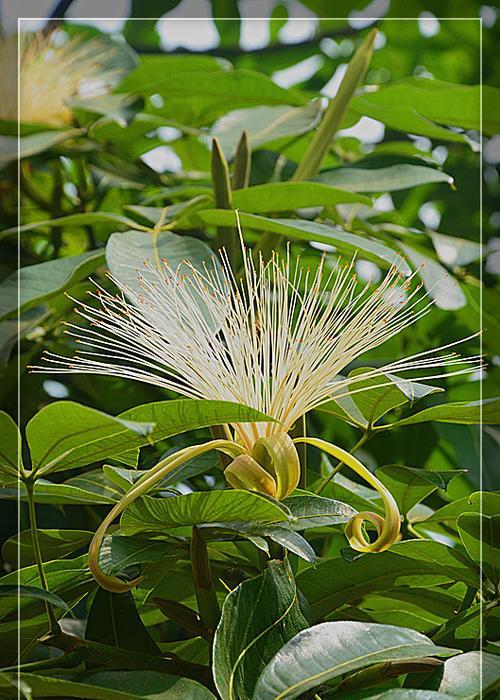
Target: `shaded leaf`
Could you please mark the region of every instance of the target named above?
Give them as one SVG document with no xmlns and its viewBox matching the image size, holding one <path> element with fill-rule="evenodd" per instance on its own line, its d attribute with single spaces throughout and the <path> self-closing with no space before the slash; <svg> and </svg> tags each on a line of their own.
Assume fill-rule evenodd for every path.
<svg viewBox="0 0 500 700">
<path fill-rule="evenodd" d="M 440 471 L 441 472 L 396 465 L 387 465 L 376 470 L 376 475 L 390 491 L 395 499 L 401 512 L 406 515 L 414 505 L 420 502 L 437 489 L 445 489 L 450 481 L 459 474 L 464 474 L 467 470 Z"/>
<path fill-rule="evenodd" d="M 9 414 L 0 410 L 0 431 L 2 438 L 0 445 L 0 474 L 17 477 L 19 470 L 19 464 L 21 457 L 21 437 L 17 425 Z"/>
<path fill-rule="evenodd" d="M 38 534 L 42 558 L 45 561 L 64 557 L 87 545 L 91 539 L 94 533 L 84 530 L 39 529 Z M 33 548 L 31 530 L 24 530 L 6 540 L 2 547 L 2 558 L 13 566 L 25 567 L 36 563 Z"/>
<path fill-rule="evenodd" d="M 470 557 L 480 566 L 490 580 L 497 586 L 500 579 L 500 514 L 491 516 L 477 513 L 462 513 L 458 518 L 457 523 L 458 531 L 465 548 Z"/>
<path fill-rule="evenodd" d="M 43 600 L 58 608 L 62 609 L 66 612 L 70 612 L 70 609 L 66 602 L 53 593 L 42 588 L 26 585 L 0 584 L 0 596 L 9 596 L 17 598 L 23 598 Z"/>
<path fill-rule="evenodd" d="M 420 185 L 434 183 L 442 183 L 453 184 L 453 177 L 443 172 L 426 166 L 409 164 L 399 164 L 380 168 L 343 167 L 331 170 L 322 171 L 315 179 L 329 185 L 355 192 L 391 192 L 415 187 Z"/>
</svg>

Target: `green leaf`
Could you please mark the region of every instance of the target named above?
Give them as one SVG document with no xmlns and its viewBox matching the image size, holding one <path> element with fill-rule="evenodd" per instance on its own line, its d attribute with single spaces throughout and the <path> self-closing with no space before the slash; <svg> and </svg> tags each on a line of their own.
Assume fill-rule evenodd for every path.
<svg viewBox="0 0 500 700">
<path fill-rule="evenodd" d="M 451 700 L 450 696 L 433 690 L 406 688 L 392 688 L 385 690 L 380 690 L 374 689 L 363 691 L 358 691 L 339 694 L 339 699 L 344 700 L 360 700 L 364 698 L 371 700 Z"/>
<path fill-rule="evenodd" d="M 36 503 L 56 505 L 90 505 L 113 504 L 119 500 L 123 494 L 113 483 L 106 479 L 101 470 L 88 472 L 79 476 L 71 478 L 61 483 L 53 483 L 45 479 L 37 479 L 34 485 L 34 499 Z M 18 500 L 22 502 L 27 502 L 25 485 L 19 482 L 0 489 L 0 498 L 8 500 Z"/>
<path fill-rule="evenodd" d="M 216 121 L 211 128 L 210 136 L 218 139 L 222 150 L 227 158 L 232 158 L 235 152 L 243 130 L 247 131 L 251 147 L 254 149 L 275 139 L 302 134 L 308 132 L 318 123 L 321 112 L 321 100 L 318 99 L 310 102 L 303 106 L 290 108 L 286 105 L 272 106 L 260 106 L 244 109 L 240 109 L 229 112 Z"/>
<path fill-rule="evenodd" d="M 268 567 L 260 576 L 243 582 L 228 595 L 223 606 L 221 620 L 215 634 L 213 650 L 213 668 L 216 686 L 223 700 L 246 700 L 251 697 L 260 673 L 265 665 L 287 640 L 309 625 L 300 610 L 294 578 L 287 562 L 270 561 Z"/>
<path fill-rule="evenodd" d="M 393 250 L 378 241 L 358 235 L 346 232 L 339 227 L 298 219 L 272 219 L 241 212 L 239 216 L 242 229 L 246 228 L 273 233 L 293 239 L 309 242 L 314 241 L 333 246 L 341 252 L 351 256 L 357 251 L 363 258 L 376 262 L 384 267 L 389 267 L 395 263 L 399 265 L 401 272 L 406 275 L 411 273 L 407 264 L 399 259 Z M 226 226 L 236 226 L 235 212 L 223 210 L 204 210 L 195 214 L 191 221 L 201 221 L 205 223 Z"/>
<path fill-rule="evenodd" d="M 439 685 L 439 691 L 449 696 L 463 700 L 476 700 L 482 697 L 487 697 L 488 693 L 500 688 L 500 660 L 498 656 L 480 651 L 470 651 L 445 661 L 441 681 Z"/>
<path fill-rule="evenodd" d="M 419 275 L 423 282 L 428 295 L 433 299 L 438 307 L 445 310 L 456 310 L 465 306 L 467 302 L 465 295 L 457 281 L 447 273 L 447 271 L 436 261 L 412 247 L 399 242 L 399 246 L 414 267 L 419 269 Z"/>
<path fill-rule="evenodd" d="M 320 183 L 308 182 L 273 182 L 238 190 L 233 193 L 233 207 L 251 213 L 264 213 L 295 210 L 303 207 L 332 206 L 341 203 L 361 202 L 370 205 L 371 201 L 368 197 L 332 187 Z"/>
<path fill-rule="evenodd" d="M 251 408 L 233 402 L 189 399 L 153 402 L 132 408 L 120 414 L 119 418 L 128 421 L 137 421 L 155 424 L 152 431 L 148 436 L 148 440 L 141 441 L 141 445 L 160 440 L 188 431 L 208 426 L 229 423 L 254 422 L 264 422 L 274 420 L 264 414 Z"/>
<path fill-rule="evenodd" d="M 500 398 L 491 398 L 480 401 L 466 402 L 453 402 L 435 405 L 425 409 L 417 413 L 397 421 L 391 425 L 398 426 L 411 425 L 431 421 L 447 423 L 464 424 L 500 424 Z"/>
<path fill-rule="evenodd" d="M 140 98 L 134 95 L 121 95 L 108 94 L 99 96 L 71 98 L 67 102 L 68 106 L 74 111 L 80 112 L 80 117 L 89 114 L 93 115 L 98 114 L 106 119 L 99 120 L 99 123 L 114 122 L 122 128 L 126 128 L 136 115 L 144 106 L 144 101 Z"/>
<path fill-rule="evenodd" d="M 342 622 L 326 622 L 300 632 L 282 647 L 279 652 L 268 664 L 260 676 L 253 696 L 255 700 L 282 700 L 295 698 L 325 682 L 373 664 L 407 660 L 430 656 L 448 656 L 458 652 L 453 649 L 435 646 L 431 640 L 414 630 L 387 625 L 348 621 Z"/>
<path fill-rule="evenodd" d="M 0 168 L 13 161 L 18 160 L 18 154 L 20 159 L 26 158 L 48 150 L 68 139 L 73 137 L 82 133 L 80 129 L 65 129 L 34 133 L 26 136 L 21 136 L 18 144 L 18 138 L 11 136 L 0 136 Z"/>
<path fill-rule="evenodd" d="M 378 90 L 366 93 L 354 99 L 350 106 L 352 110 L 382 122 L 394 129 L 448 141 L 465 141 L 465 137 L 461 134 L 436 126 L 440 124 L 479 131 L 481 127 L 481 100 L 483 105 L 482 124 L 483 132 L 487 134 L 497 134 L 500 129 L 500 121 L 494 106 L 498 102 L 500 91 L 496 88 L 486 85 L 461 85 L 429 78 L 411 77 L 382 86 Z M 481 98 L 481 88 L 484 92 Z"/>
<path fill-rule="evenodd" d="M 180 56 L 159 54 L 143 54 L 141 58 L 139 65 L 122 80 L 118 87 L 119 93 L 137 93 L 152 94 L 157 91 L 157 87 L 165 77 L 172 74 L 179 75 L 191 72 L 204 72 L 208 78 L 209 73 L 221 71 L 225 63 L 220 59 L 204 55 L 184 55 Z M 139 27 L 142 22 L 129 23 Z"/>
<path fill-rule="evenodd" d="M 491 516 L 475 513 L 463 513 L 458 517 L 457 524 L 461 539 L 468 554 L 482 569 L 488 578 L 497 586 L 500 580 L 500 514 Z"/>
<path fill-rule="evenodd" d="M 70 609 L 66 602 L 58 596 L 51 592 L 38 587 L 32 586 L 8 584 L 2 584 L 0 587 L 0 596 L 9 596 L 17 598 L 23 598 L 44 600 L 54 606 L 62 609 L 66 612 L 70 612 Z"/>
<path fill-rule="evenodd" d="M 409 540 L 397 543 L 390 550 L 399 556 L 418 561 L 422 569 L 432 568 L 442 574 L 449 576 L 451 580 L 462 581 L 473 588 L 478 586 L 478 573 L 473 564 L 459 551 L 442 543 L 430 540 Z"/>
<path fill-rule="evenodd" d="M 148 442 L 147 438 L 153 427 L 150 423 L 136 422 L 112 416 L 88 407 L 69 401 L 57 401 L 42 408 L 28 423 L 26 433 L 31 455 L 33 470 L 42 474 L 83 466 Z"/>
<path fill-rule="evenodd" d="M 96 592 L 88 616 L 85 637 L 89 640 L 121 648 L 153 655 L 157 655 L 161 652 L 145 627 L 137 611 L 133 596 L 130 592 L 122 593 L 112 593 L 99 587 Z"/>
<path fill-rule="evenodd" d="M 39 529 L 38 533 L 43 561 L 62 558 L 86 546 L 92 538 L 94 533 L 84 530 Z M 29 566 L 36 562 L 33 549 L 31 530 L 24 530 L 6 540 L 2 547 L 2 558 L 15 568 Z"/>
<path fill-rule="evenodd" d="M 441 391 L 442 389 L 398 377 L 389 373 L 381 377 L 372 377 L 365 380 L 359 380 L 360 375 L 372 371 L 374 368 L 358 368 L 350 372 L 348 376 L 358 380 L 352 384 L 353 393 L 331 401 L 319 407 L 318 410 L 335 415 L 357 426 L 365 428 L 372 426 L 382 417 L 395 408 L 422 398 L 430 394 Z"/>
<path fill-rule="evenodd" d="M 464 474 L 468 470 L 438 471 L 433 471 L 396 465 L 387 465 L 376 470 L 376 475 L 392 494 L 396 501 L 400 511 L 404 516 L 410 511 L 412 507 L 423 500 L 429 495 L 438 489 L 446 489 L 449 481 L 459 474 Z"/>
<path fill-rule="evenodd" d="M 286 512 L 278 503 L 253 492 L 240 490 L 216 490 L 204 492 L 196 492 L 162 499 L 145 497 L 134 502 L 125 510 L 121 520 L 122 529 L 128 536 L 141 532 L 163 532 L 167 528 L 205 524 L 250 520 L 263 523 L 287 521 L 288 517 Z"/>
<path fill-rule="evenodd" d="M 95 250 L 80 255 L 56 259 L 22 268 L 18 271 L 8 276 L 0 286 L 1 299 L 0 308 L 0 320 L 8 317 L 17 311 L 21 312 L 32 308 L 61 293 L 77 282 L 86 278 L 104 262 L 103 251 Z"/>
<path fill-rule="evenodd" d="M 132 565 L 170 560 L 173 564 L 182 554 L 186 554 L 186 548 L 174 541 L 166 542 L 133 537 L 126 537 L 118 535 L 106 536 L 99 552 L 99 564 L 105 573 L 114 575 L 123 571 L 128 567 Z"/>
<path fill-rule="evenodd" d="M 144 272 L 146 260 L 156 266 L 160 266 L 164 258 L 173 270 L 187 260 L 196 268 L 203 269 L 203 265 L 212 266 L 213 253 L 206 244 L 199 240 L 188 236 L 180 236 L 166 231 L 162 231 L 156 234 L 144 233 L 133 231 L 111 234 L 106 247 L 106 260 L 111 272 L 121 283 L 125 284 L 137 294 L 141 294 L 143 290 L 139 282 L 138 276 Z"/>
<path fill-rule="evenodd" d="M 0 410 L 0 433 L 2 437 L 0 444 L 0 474 L 17 477 L 19 470 L 21 455 L 21 437 L 17 425 L 8 413 Z"/>
<path fill-rule="evenodd" d="M 416 521 L 423 524 L 442 523 L 449 526 L 454 526 L 459 515 L 468 512 L 476 513 L 481 512 L 485 515 L 495 515 L 500 513 L 500 494 L 485 492 L 476 492 L 468 496 L 449 503 L 437 510 L 427 518 Z"/>
<path fill-rule="evenodd" d="M 344 523 L 354 515 L 357 511 L 350 506 L 340 501 L 335 500 L 314 495 L 307 495 L 293 495 L 285 499 L 281 502 L 291 511 L 292 519 L 286 526 L 295 531 L 305 530 L 310 528 L 325 527 Z"/>
<path fill-rule="evenodd" d="M 442 571 L 434 564 L 401 557 L 394 553 L 395 546 L 389 551 L 376 554 L 369 554 L 362 556 L 351 562 L 347 562 L 340 558 L 329 559 L 300 572 L 297 578 L 297 586 L 304 594 L 309 602 L 313 620 L 320 620 L 333 611 L 345 605 L 359 601 L 365 595 L 374 591 L 383 591 L 401 586 L 422 587 L 444 583 L 455 579 L 446 571 Z"/>
<path fill-rule="evenodd" d="M 117 224 L 128 227 L 133 227 L 138 225 L 130 218 L 111 212 L 97 211 L 95 212 L 76 213 L 47 220 L 34 221 L 19 227 L 13 227 L 2 231 L 1 237 L 12 234 L 23 233 L 41 228 L 47 227 L 54 228 L 59 227 L 82 226 L 100 224 Z M 97 252 L 93 251 L 94 255 Z"/>
<path fill-rule="evenodd" d="M 451 186 L 454 181 L 451 176 L 439 170 L 420 165 L 406 164 L 400 164 L 379 168 L 344 167 L 323 171 L 314 179 L 320 182 L 343 189 L 356 192 L 389 192 L 412 188 L 423 184 L 440 183 L 446 183 Z"/>
<path fill-rule="evenodd" d="M 151 671 L 126 671 L 122 670 L 72 674 L 69 679 L 24 673 L 14 675 L 0 674 L 0 689 L 12 692 L 18 681 L 25 683 L 31 690 L 36 698 L 46 697 L 55 698 L 81 698 L 85 700 L 178 700 L 183 697 L 192 700 L 215 700 L 214 696 L 207 688 L 192 680 Z"/>
</svg>

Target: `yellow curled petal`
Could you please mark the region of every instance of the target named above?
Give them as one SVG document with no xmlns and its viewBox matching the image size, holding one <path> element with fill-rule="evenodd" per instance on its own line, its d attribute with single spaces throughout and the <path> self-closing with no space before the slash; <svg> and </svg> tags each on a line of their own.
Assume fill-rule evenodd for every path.
<svg viewBox="0 0 500 700">
<path fill-rule="evenodd" d="M 266 494 L 274 498 L 276 497 L 276 483 L 273 477 L 249 455 L 247 454 L 236 457 L 224 471 L 225 478 L 232 487 L 236 489 L 245 489 Z"/>
<path fill-rule="evenodd" d="M 391 547 L 400 537 L 401 519 L 397 504 L 389 490 L 355 457 L 343 449 L 323 440 L 316 438 L 301 437 L 294 440 L 294 442 L 305 442 L 320 449 L 343 462 L 359 475 L 380 493 L 385 507 L 385 519 L 373 512 L 364 512 L 356 514 L 349 522 L 344 530 L 352 548 L 363 553 L 372 552 L 381 552 Z M 366 519 L 375 526 L 378 536 L 374 543 L 368 540 L 362 529 L 362 524 Z"/>
<path fill-rule="evenodd" d="M 297 450 L 290 436 L 286 433 L 282 432 L 263 438 L 261 438 L 256 441 L 252 450 L 252 457 L 269 473 L 274 477 L 277 486 L 276 493 L 276 499 L 282 500 L 293 492 L 299 483 L 300 477 L 300 462 Z"/>
</svg>

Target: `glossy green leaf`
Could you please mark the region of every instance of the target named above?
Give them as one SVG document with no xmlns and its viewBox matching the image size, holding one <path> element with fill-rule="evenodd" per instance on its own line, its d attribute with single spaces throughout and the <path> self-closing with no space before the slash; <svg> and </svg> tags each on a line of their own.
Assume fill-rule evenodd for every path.
<svg viewBox="0 0 500 700">
<path fill-rule="evenodd" d="M 37 479 L 34 486 L 34 499 L 36 503 L 58 505 L 96 505 L 113 504 L 121 498 L 123 492 L 105 477 L 101 470 L 94 470 L 69 479 L 61 483 L 54 483 L 42 478 Z M 8 500 L 18 500 L 26 503 L 27 497 L 25 487 L 21 482 L 17 483 L 13 482 L 0 489 L 0 498 Z"/>
<path fill-rule="evenodd" d="M 340 694 L 338 699 L 345 700 L 360 700 L 364 698 L 371 700 L 451 700 L 450 696 L 446 694 L 432 690 L 408 688 L 392 688 L 385 690 L 379 690 L 373 688 L 370 690 L 349 692 Z"/>
<path fill-rule="evenodd" d="M 292 515 L 292 519 L 286 526 L 295 531 L 299 531 L 319 527 L 326 527 L 347 522 L 356 512 L 354 508 L 340 501 L 320 496 L 306 494 L 294 495 L 284 499 L 283 503 L 290 511 Z"/>
<path fill-rule="evenodd" d="M 403 274 L 410 274 L 410 269 L 406 263 L 398 258 L 395 251 L 376 240 L 347 232 L 339 227 L 298 219 L 272 219 L 242 212 L 239 217 L 242 228 L 264 231 L 297 240 L 310 242 L 311 240 L 333 246 L 342 253 L 351 256 L 356 252 L 363 258 L 376 262 L 384 267 L 388 267 L 397 262 Z M 236 217 L 234 212 L 222 210 L 204 210 L 196 214 L 193 220 L 199 220 L 208 224 L 223 225 L 236 225 Z"/>
<path fill-rule="evenodd" d="M 487 134 L 499 133 L 500 125 L 498 115 L 493 108 L 494 102 L 498 101 L 500 92 L 497 88 L 486 85 L 482 86 L 483 96 L 479 85 L 463 85 L 422 77 L 411 77 L 388 84 L 375 91 L 368 92 L 354 99 L 351 105 L 353 111 L 381 121 L 394 129 L 448 141 L 465 141 L 464 137 L 456 132 L 437 126 L 443 125 L 479 131 L 482 123 L 483 132 Z M 484 107 L 482 116 L 480 109 L 482 98 Z"/>
<path fill-rule="evenodd" d="M 0 431 L 2 438 L 0 445 L 0 474 L 12 477 L 17 477 L 19 470 L 19 463 L 21 456 L 21 437 L 17 425 L 8 413 L 0 410 Z M 0 482 L 2 477 L 0 475 Z"/>
<path fill-rule="evenodd" d="M 459 551 L 441 542 L 430 540 L 409 540 L 398 543 L 391 548 L 392 552 L 402 557 L 408 558 L 419 562 L 422 568 L 432 568 L 442 574 L 449 576 L 451 580 L 462 581 L 472 587 L 478 586 L 478 573 L 472 562 Z"/>
<path fill-rule="evenodd" d="M 475 513 L 463 513 L 458 517 L 457 524 L 459 533 L 464 546 L 469 555 L 482 569 L 488 578 L 497 586 L 500 579 L 500 514 L 491 516 Z"/>
<path fill-rule="evenodd" d="M 500 660 L 498 656 L 480 651 L 471 651 L 445 661 L 444 667 L 439 687 L 439 691 L 449 696 L 463 700 L 477 700 L 500 687 Z"/>
<path fill-rule="evenodd" d="M 100 672 L 88 672 L 73 674 L 68 678 L 53 677 L 22 672 L 18 678 L 29 687 L 36 698 L 81 698 L 85 700 L 178 700 L 183 697 L 192 700 L 215 700 L 214 696 L 207 688 L 192 680 L 151 671 L 104 671 Z M 17 686 L 18 676 L 3 674 L 0 677 L 0 689 L 10 691 Z"/>
<path fill-rule="evenodd" d="M 41 220 L 28 223 L 21 226 L 7 229 L 2 232 L 1 237 L 18 233 L 24 233 L 42 228 L 48 227 L 52 228 L 78 226 L 83 226 L 99 224 L 117 224 L 126 227 L 132 227 L 138 225 L 132 219 L 116 213 L 103 211 L 97 211 L 93 212 L 77 213 L 46 220 Z"/>
<path fill-rule="evenodd" d="M 284 137 L 297 135 L 308 132 L 318 123 L 321 112 L 321 100 L 315 100 L 299 107 L 290 107 L 286 105 L 272 106 L 260 106 L 236 110 L 229 112 L 216 121 L 211 128 L 210 135 L 217 138 L 223 151 L 227 158 L 231 158 L 235 152 L 243 130 L 247 131 L 251 147 L 255 148 L 276 139 Z"/>
<path fill-rule="evenodd" d="M 423 524 L 442 523 L 448 526 L 454 526 L 458 517 L 463 513 L 471 512 L 476 513 L 481 512 L 485 515 L 495 515 L 500 513 L 500 494 L 485 492 L 475 492 L 468 496 L 454 501 L 443 506 L 424 519 L 417 519 Z"/>
<path fill-rule="evenodd" d="M 94 533 L 84 530 L 38 529 L 38 533 L 43 561 L 62 558 L 88 545 Z M 24 530 L 6 540 L 2 547 L 2 558 L 15 568 L 29 566 L 35 563 L 35 559 L 32 542 L 31 530 Z"/>
<path fill-rule="evenodd" d="M 271 561 L 268 567 L 260 576 L 243 582 L 228 595 L 223 606 L 221 620 L 215 634 L 213 652 L 213 669 L 216 686 L 223 700 L 246 700 L 251 697 L 260 673 L 267 663 L 283 644 L 308 625 L 299 606 L 294 579 L 289 565 L 285 562 Z"/>
<path fill-rule="evenodd" d="M 277 502 L 250 491 L 230 490 L 215 490 L 204 492 L 196 492 L 162 499 L 145 497 L 132 503 L 122 515 L 121 524 L 125 534 L 132 535 L 141 532 L 163 532 L 167 528 L 214 523 L 250 520 L 263 523 L 287 521 L 288 517 L 286 512 Z"/>
<path fill-rule="evenodd" d="M 151 432 L 153 426 L 149 423 L 132 421 L 114 417 L 88 407 L 69 401 L 57 401 L 42 408 L 29 422 L 26 429 L 26 434 L 30 449 L 33 470 L 43 474 L 82 466 L 148 442 L 147 437 Z"/>
<path fill-rule="evenodd" d="M 98 587 L 88 614 L 85 637 L 89 640 L 120 648 L 154 655 L 159 654 L 159 649 L 142 622 L 136 607 L 133 596 L 130 592 L 122 593 L 112 593 Z"/>
<path fill-rule="evenodd" d="M 219 59 L 204 55 L 184 55 L 180 56 L 160 54 L 146 54 L 141 57 L 139 65 L 124 77 L 118 87 L 119 93 L 138 93 L 151 94 L 157 91 L 157 87 L 165 76 L 172 74 L 179 75 L 193 71 L 209 73 L 220 71 L 225 63 Z M 142 22 L 129 22 L 136 26 L 141 26 Z"/>
<path fill-rule="evenodd" d="M 453 402 L 442 404 L 434 405 L 408 417 L 399 420 L 393 424 L 398 426 L 411 425 L 431 421 L 447 423 L 466 424 L 490 424 L 495 425 L 500 423 L 500 398 L 492 398 L 481 401 L 464 402 Z"/>
<path fill-rule="evenodd" d="M 16 598 L 23 598 L 43 600 L 58 608 L 60 608 L 66 612 L 70 612 L 70 609 L 66 602 L 53 593 L 42 588 L 26 585 L 0 584 L 0 596 L 8 596 Z"/>
<path fill-rule="evenodd" d="M 449 481 L 459 474 L 466 473 L 466 470 L 446 471 L 439 472 L 396 465 L 387 465 L 376 470 L 376 475 L 392 494 L 395 499 L 402 514 L 406 515 L 411 508 L 439 488 L 446 489 Z"/>
<path fill-rule="evenodd" d="M 11 275 L 0 285 L 1 300 L 0 307 L 0 319 L 5 318 L 17 311 L 21 312 L 29 309 L 61 293 L 77 282 L 87 278 L 93 272 L 104 262 L 104 256 L 102 251 L 97 250 L 88 252 L 81 255 L 61 258 L 21 268 L 18 272 Z"/>
<path fill-rule="evenodd" d="M 428 256 L 415 249 L 410 246 L 400 243 L 400 247 L 414 267 L 419 269 L 419 275 L 423 282 L 428 294 L 435 302 L 438 307 L 445 310 L 456 310 L 466 306 L 466 298 L 464 293 L 457 281 L 447 273 L 447 271 L 437 262 Z"/>
<path fill-rule="evenodd" d="M 355 192 L 391 192 L 416 187 L 420 185 L 442 183 L 453 184 L 453 177 L 443 172 L 426 166 L 409 164 L 399 164 L 380 168 L 373 168 L 345 167 L 322 171 L 315 179 L 320 182 L 339 188 Z"/>
<path fill-rule="evenodd" d="M 325 682 L 373 664 L 413 659 L 429 656 L 451 656 L 456 650 L 434 645 L 430 639 L 419 633 L 412 630 L 393 626 L 349 621 L 323 623 L 298 633 L 293 639 L 283 646 L 262 672 L 253 695 L 254 700 L 282 700 L 295 698 Z"/>
<path fill-rule="evenodd" d="M 341 203 L 361 202 L 370 205 L 371 201 L 368 197 L 319 183 L 309 182 L 274 182 L 238 190 L 233 193 L 233 202 L 234 208 L 243 210 L 245 212 L 261 214 L 265 213 L 294 210 L 305 207 L 332 206 Z"/>
</svg>

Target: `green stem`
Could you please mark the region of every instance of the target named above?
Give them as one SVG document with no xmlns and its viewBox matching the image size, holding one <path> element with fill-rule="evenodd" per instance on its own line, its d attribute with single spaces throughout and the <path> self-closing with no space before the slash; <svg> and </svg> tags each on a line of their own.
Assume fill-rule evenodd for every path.
<svg viewBox="0 0 500 700">
<path fill-rule="evenodd" d="M 322 162 L 329 149 L 333 137 L 340 125 L 355 92 L 365 75 L 370 63 L 377 31 L 375 28 L 368 35 L 356 52 L 351 60 L 335 97 L 331 100 L 319 126 L 292 178 L 295 181 L 307 180 L 315 176 L 319 170 Z"/>
<path fill-rule="evenodd" d="M 316 489 L 315 492 L 318 496 L 325 489 L 335 476 L 341 469 L 345 463 L 344 461 L 339 461 L 329 474 L 325 478 Z M 365 432 L 351 450 L 349 451 L 351 455 L 355 454 L 357 450 L 365 444 L 370 438 L 372 434 Z"/>
<path fill-rule="evenodd" d="M 307 489 L 307 447 L 305 443 L 301 443 L 297 448 L 301 469 L 299 484 L 300 489 Z M 290 432 L 291 438 L 307 437 L 307 428 L 306 417 L 304 414 L 296 423 Z"/>
<path fill-rule="evenodd" d="M 190 550 L 194 586 L 198 605 L 199 614 L 204 626 L 212 636 L 220 620 L 220 608 L 213 584 L 207 547 L 196 526 L 193 526 Z"/>
<path fill-rule="evenodd" d="M 24 479 L 27 496 L 29 517 L 33 549 L 41 586 L 45 591 L 50 592 L 44 570 L 38 531 L 34 498 L 34 479 L 30 476 Z M 59 627 L 52 605 L 46 600 L 45 604 L 49 625 L 49 632 L 55 634 L 59 632 Z"/>
</svg>

